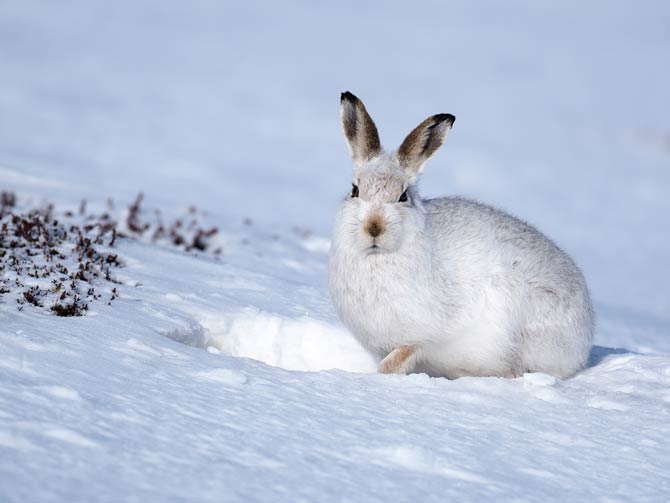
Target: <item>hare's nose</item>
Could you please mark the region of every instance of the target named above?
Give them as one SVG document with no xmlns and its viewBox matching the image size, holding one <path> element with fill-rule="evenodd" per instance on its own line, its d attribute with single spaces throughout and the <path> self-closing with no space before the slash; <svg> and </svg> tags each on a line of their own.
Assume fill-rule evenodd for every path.
<svg viewBox="0 0 670 503">
<path fill-rule="evenodd" d="M 382 221 L 377 218 L 373 218 L 366 223 L 365 229 L 367 233 L 374 238 L 378 237 L 380 235 L 385 231 L 385 227 Z"/>
</svg>

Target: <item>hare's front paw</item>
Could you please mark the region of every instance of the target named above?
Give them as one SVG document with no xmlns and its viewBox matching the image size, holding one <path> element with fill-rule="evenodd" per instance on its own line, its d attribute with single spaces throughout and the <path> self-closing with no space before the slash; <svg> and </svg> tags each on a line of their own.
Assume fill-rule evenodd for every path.
<svg viewBox="0 0 670 503">
<path fill-rule="evenodd" d="M 384 374 L 407 374 L 413 370 L 416 359 L 417 346 L 412 345 L 408 345 L 404 346 L 400 346 L 389 353 L 380 363 L 377 371 Z"/>
</svg>

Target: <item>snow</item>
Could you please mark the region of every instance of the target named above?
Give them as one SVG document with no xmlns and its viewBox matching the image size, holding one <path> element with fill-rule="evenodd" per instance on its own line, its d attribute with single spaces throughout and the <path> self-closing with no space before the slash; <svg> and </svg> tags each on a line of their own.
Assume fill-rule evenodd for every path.
<svg viewBox="0 0 670 503">
<path fill-rule="evenodd" d="M 120 239 L 117 246 L 126 266 L 117 270 L 119 299 L 91 304 L 87 316 L 63 319 L 29 305 L 19 312 L 13 298 L 0 298 L 0 500 L 5 501 L 449 501 L 664 501 L 670 493 L 670 314 L 669 143 L 670 73 L 665 62 L 670 44 L 670 8 L 662 1 L 639 6 L 609 2 L 542 4 L 533 2 L 424 4 L 386 3 L 383 8 L 346 1 L 330 5 L 251 2 L 235 5 L 222 3 L 88 2 L 74 0 L 51 5 L 28 1 L 5 5 L 0 16 L 0 75 L 0 189 L 16 191 L 21 209 L 53 200 L 57 210 L 77 208 L 82 197 L 96 210 L 111 196 L 121 207 L 144 190 L 147 207 L 175 214 L 194 202 L 220 230 L 221 258 L 142 240 Z M 511 380 L 490 378 L 434 379 L 424 375 L 388 376 L 375 374 L 376 363 L 338 323 L 326 289 L 329 226 L 338 200 L 349 188 L 349 161 L 338 123 L 338 93 L 348 88 L 362 98 L 379 127 L 383 142 L 391 147 L 424 118 L 439 111 L 456 114 L 457 122 L 445 146 L 428 167 L 421 186 L 425 195 L 461 194 L 501 206 L 537 225 L 577 259 L 590 285 L 598 315 L 596 343 L 588 369 L 566 382 L 538 373 Z"/>
</svg>

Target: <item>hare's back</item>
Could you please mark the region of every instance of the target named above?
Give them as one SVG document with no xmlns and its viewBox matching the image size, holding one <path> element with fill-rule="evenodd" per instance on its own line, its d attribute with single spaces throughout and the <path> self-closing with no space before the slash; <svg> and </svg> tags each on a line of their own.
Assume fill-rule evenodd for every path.
<svg viewBox="0 0 670 503">
<path fill-rule="evenodd" d="M 582 282 L 581 274 L 572 260 L 552 241 L 531 225 L 509 214 L 495 208 L 467 199 L 455 197 L 448 197 L 425 201 L 429 228 L 434 244 L 439 255 L 453 264 L 461 262 L 469 267 L 490 268 L 495 271 L 509 269 L 534 275 L 563 277 L 567 274 Z"/>
</svg>

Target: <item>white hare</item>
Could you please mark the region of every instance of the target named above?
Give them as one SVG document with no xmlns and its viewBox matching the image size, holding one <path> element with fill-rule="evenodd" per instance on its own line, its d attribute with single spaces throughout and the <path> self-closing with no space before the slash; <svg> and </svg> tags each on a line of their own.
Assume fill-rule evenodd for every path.
<svg viewBox="0 0 670 503">
<path fill-rule="evenodd" d="M 385 373 L 424 372 L 453 379 L 463 376 L 519 376 L 526 372 L 542 372 L 566 379 L 586 366 L 593 333 L 593 312 L 584 278 L 571 258 L 532 226 L 499 210 L 469 200 L 452 197 L 424 200 L 417 193 L 416 180 L 428 160 L 442 144 L 456 117 L 443 113 L 428 118 L 409 134 L 396 153 L 383 152 L 376 127 L 359 98 L 346 91 L 341 97 L 341 122 L 354 164 L 352 190 L 337 211 L 331 249 L 329 279 L 331 295 L 341 320 L 367 349 L 382 359 L 378 371 Z"/>
</svg>

